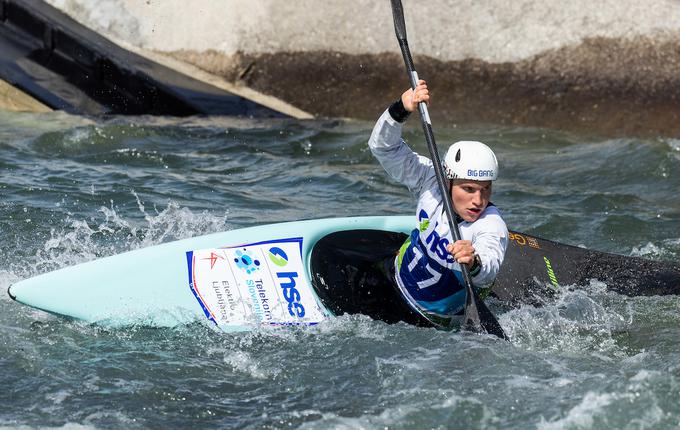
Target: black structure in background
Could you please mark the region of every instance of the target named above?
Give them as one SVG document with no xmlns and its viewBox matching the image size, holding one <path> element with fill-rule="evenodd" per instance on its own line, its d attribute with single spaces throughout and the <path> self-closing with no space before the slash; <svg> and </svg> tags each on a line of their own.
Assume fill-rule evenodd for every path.
<svg viewBox="0 0 680 430">
<path fill-rule="evenodd" d="M 244 98 L 194 79 L 128 51 L 81 25 L 60 11 L 40 0 L 0 0 L 0 78 L 8 82 L 51 108 L 77 114 L 111 114 L 138 115 L 142 114 L 184 116 L 197 114 L 263 117 L 287 117 L 281 113 Z"/>
</svg>

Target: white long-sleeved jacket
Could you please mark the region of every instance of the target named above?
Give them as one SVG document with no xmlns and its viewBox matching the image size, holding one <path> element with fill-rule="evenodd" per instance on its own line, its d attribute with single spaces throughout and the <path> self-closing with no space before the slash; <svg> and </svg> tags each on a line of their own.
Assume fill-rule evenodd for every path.
<svg viewBox="0 0 680 430">
<path fill-rule="evenodd" d="M 417 226 L 401 248 L 395 260 L 395 274 L 398 285 L 411 305 L 418 311 L 443 317 L 447 317 L 463 309 L 465 298 L 464 286 L 460 266 L 446 250 L 446 246 L 453 241 L 431 160 L 412 151 L 401 137 L 403 125 L 393 119 L 389 111 L 385 111 L 375 125 L 369 141 L 369 148 L 389 175 L 409 188 L 417 197 Z M 508 232 L 499 210 L 490 204 L 475 222 L 458 221 L 462 239 L 470 240 L 481 262 L 481 269 L 472 279 L 474 286 L 479 288 L 491 284 L 497 275 L 503 261 L 508 241 Z"/>
</svg>

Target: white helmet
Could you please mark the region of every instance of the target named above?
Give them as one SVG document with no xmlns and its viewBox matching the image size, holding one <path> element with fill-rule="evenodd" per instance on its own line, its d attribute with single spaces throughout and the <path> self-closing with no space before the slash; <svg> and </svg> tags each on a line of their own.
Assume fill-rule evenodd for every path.
<svg viewBox="0 0 680 430">
<path fill-rule="evenodd" d="M 450 146 L 446 154 L 442 163 L 445 175 L 449 179 L 467 179 L 481 181 L 492 180 L 496 180 L 498 175 L 498 163 L 494 153 L 486 144 L 476 141 L 458 141 Z"/>
</svg>

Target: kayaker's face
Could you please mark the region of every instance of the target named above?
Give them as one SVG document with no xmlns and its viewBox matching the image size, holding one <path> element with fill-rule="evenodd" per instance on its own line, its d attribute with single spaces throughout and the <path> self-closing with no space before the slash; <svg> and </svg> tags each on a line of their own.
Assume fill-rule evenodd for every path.
<svg viewBox="0 0 680 430">
<path fill-rule="evenodd" d="M 455 179 L 451 191 L 451 196 L 454 209 L 463 220 L 470 222 L 476 221 L 480 216 L 489 203 L 492 189 L 492 181 L 478 181 L 462 179 Z"/>
</svg>

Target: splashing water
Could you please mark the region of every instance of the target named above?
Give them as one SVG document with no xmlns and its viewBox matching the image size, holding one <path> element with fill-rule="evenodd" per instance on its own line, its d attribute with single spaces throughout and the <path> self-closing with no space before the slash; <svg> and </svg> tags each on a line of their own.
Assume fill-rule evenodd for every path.
<svg viewBox="0 0 680 430">
<path fill-rule="evenodd" d="M 23 260 L 20 266 L 13 266 L 16 276 L 23 276 L 55 270 L 129 250 L 142 248 L 170 241 L 221 231 L 228 230 L 227 214 L 221 217 L 213 215 L 205 211 L 196 215 L 189 208 L 182 208 L 175 202 L 170 202 L 161 212 L 154 208 L 153 213 L 149 213 L 137 194 L 133 191 L 140 213 L 144 216 L 145 225 L 138 225 L 132 220 L 125 219 L 118 214 L 112 202 L 110 207 L 101 206 L 98 210 L 100 216 L 98 220 L 93 218 L 89 222 L 84 220 L 76 220 L 69 216 L 64 220 L 65 226 L 51 229 L 49 238 L 36 253 L 34 259 Z"/>
<path fill-rule="evenodd" d="M 344 315 L 312 327 L 225 334 L 202 320 L 183 320 L 181 315 L 167 316 L 185 322 L 173 328 L 89 325 L 49 315 L 13 302 L 4 294 L 0 300 L 0 402 L 11 407 L 0 412 L 0 428 L 123 428 L 188 427 L 264 429 L 389 428 L 677 428 L 680 418 L 679 342 L 680 302 L 677 297 L 626 297 L 610 292 L 604 284 L 594 281 L 586 288 L 565 287 L 540 306 L 523 305 L 512 309 L 490 298 L 489 302 L 512 342 L 485 336 L 382 323 L 361 315 Z M 265 223 L 322 217 L 411 213 L 414 203 L 409 193 L 384 174 L 364 145 L 373 124 L 360 123 L 232 120 L 227 118 L 161 119 L 139 118 L 81 119 L 58 113 L 38 116 L 0 113 L 0 180 L 1 290 L 18 280 L 85 261 L 183 238 Z M 503 167 L 503 176 L 494 187 L 494 198 L 511 228 L 563 242 L 611 252 L 677 261 L 680 221 L 675 191 L 680 187 L 680 162 L 672 142 L 585 138 L 547 130 L 490 127 L 437 129 L 440 142 L 474 138 L 493 145 Z M 421 153 L 428 152 L 416 126 L 405 129 L 408 140 Z M 651 173 L 640 178 L 640 168 Z"/>
</svg>

